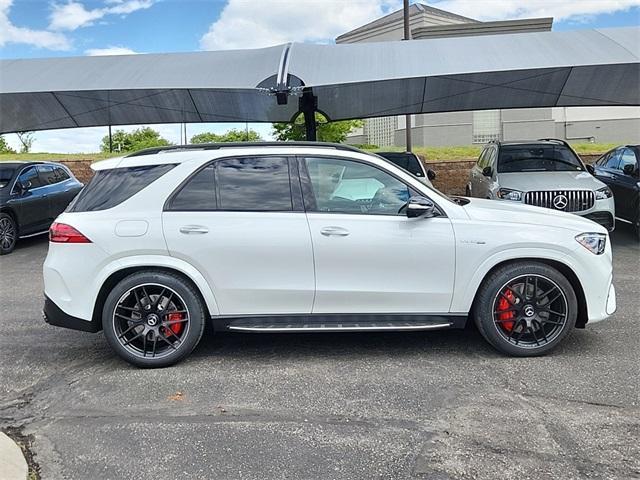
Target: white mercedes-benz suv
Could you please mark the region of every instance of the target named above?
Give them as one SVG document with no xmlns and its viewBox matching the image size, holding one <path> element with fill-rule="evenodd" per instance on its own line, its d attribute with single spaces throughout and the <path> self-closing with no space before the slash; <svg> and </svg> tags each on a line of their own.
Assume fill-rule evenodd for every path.
<svg viewBox="0 0 640 480">
<path fill-rule="evenodd" d="M 542 355 L 556 346 L 571 330 L 605 319 L 615 311 L 615 290 L 612 283 L 612 254 L 607 229 L 580 217 L 537 207 L 478 199 L 452 198 L 430 188 L 404 170 L 380 158 L 343 145 L 294 143 L 206 145 L 152 149 L 94 164 L 95 176 L 51 228 L 49 252 L 44 265 L 45 296 L 44 317 L 49 324 L 92 332 L 102 330 L 111 346 L 125 360 L 140 367 L 164 367 L 183 359 L 196 347 L 209 320 L 215 330 L 246 332 L 409 331 L 461 328 L 472 318 L 487 341 L 505 354 L 521 356 Z"/>
<path fill-rule="evenodd" d="M 468 196 L 518 202 L 577 214 L 601 224 L 611 232 L 615 228 L 615 206 L 612 190 L 593 175 L 594 171 L 590 165 L 585 165 L 567 142 L 555 139 L 544 139 L 533 141 L 492 142 L 485 146 L 476 164 L 471 170 L 466 192 Z"/>
</svg>

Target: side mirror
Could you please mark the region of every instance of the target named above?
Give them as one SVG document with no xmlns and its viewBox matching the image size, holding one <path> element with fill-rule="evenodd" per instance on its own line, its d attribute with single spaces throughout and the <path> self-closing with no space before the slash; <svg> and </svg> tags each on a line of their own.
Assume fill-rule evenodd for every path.
<svg viewBox="0 0 640 480">
<path fill-rule="evenodd" d="M 623 173 L 627 175 L 633 175 L 636 169 L 636 166 L 633 164 L 625 164 L 623 168 Z"/>
<path fill-rule="evenodd" d="M 436 174 L 432 169 L 428 169 L 427 172 L 427 178 L 431 181 L 435 180 L 436 176 Z"/>
<path fill-rule="evenodd" d="M 589 173 L 593 175 L 595 174 L 595 168 L 590 164 L 586 164 L 586 168 Z"/>
<path fill-rule="evenodd" d="M 492 175 L 492 168 L 489 166 L 485 167 L 484 167 L 482 171 L 482 174 L 487 177 L 491 177 Z"/>
<path fill-rule="evenodd" d="M 22 194 L 26 193 L 30 189 L 32 185 L 30 181 L 26 180 L 28 181 L 23 182 L 19 182 L 18 184 L 20 188 L 20 193 Z"/>
<path fill-rule="evenodd" d="M 435 206 L 433 202 L 427 198 L 420 196 L 414 196 L 409 199 L 406 205 L 406 216 L 409 218 L 425 217 L 428 218 L 436 216 L 436 210 Z"/>
</svg>

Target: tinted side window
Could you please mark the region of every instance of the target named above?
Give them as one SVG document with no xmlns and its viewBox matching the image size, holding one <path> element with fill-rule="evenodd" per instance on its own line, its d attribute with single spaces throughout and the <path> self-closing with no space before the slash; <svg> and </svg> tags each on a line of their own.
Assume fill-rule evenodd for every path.
<svg viewBox="0 0 640 480">
<path fill-rule="evenodd" d="M 290 185 L 289 164 L 287 157 L 270 157 L 246 157 L 222 159 L 214 163 L 218 200 L 218 208 L 222 210 L 245 211 L 292 211 L 292 198 Z"/>
<path fill-rule="evenodd" d="M 66 180 L 70 178 L 69 174 L 67 172 L 64 168 L 60 167 L 54 167 L 54 173 L 56 177 L 58 182 L 61 182 Z"/>
<path fill-rule="evenodd" d="M 18 182 L 24 185 L 29 185 L 29 189 L 37 188 L 43 185 L 39 177 L 38 172 L 35 166 L 28 168 L 22 172 L 18 178 Z"/>
<path fill-rule="evenodd" d="M 613 169 L 617 169 L 619 168 L 620 160 L 620 150 L 616 150 L 610 154 L 607 160 L 607 162 L 605 166 L 607 168 Z"/>
<path fill-rule="evenodd" d="M 486 165 L 485 160 L 487 156 L 488 152 L 488 149 L 485 148 L 481 153 L 479 158 L 477 162 L 478 167 L 481 169 L 483 169 Z"/>
<path fill-rule="evenodd" d="M 38 166 L 39 175 L 41 180 L 42 185 L 52 185 L 59 182 L 56 176 L 53 167 L 48 165 Z"/>
<path fill-rule="evenodd" d="M 103 210 L 111 208 L 121 203 L 134 195 L 176 166 L 170 163 L 164 165 L 158 165 L 118 168 L 107 170 L 99 170 L 71 204 L 67 211 L 78 212 Z"/>
<path fill-rule="evenodd" d="M 594 162 L 594 165 L 597 166 L 605 166 L 611 154 L 612 153 L 606 153 Z"/>
<path fill-rule="evenodd" d="M 629 148 L 625 148 L 622 152 L 621 159 L 619 167 L 620 170 L 624 170 L 626 165 L 632 165 L 635 167 L 637 166 L 637 162 L 635 153 Z"/>
<path fill-rule="evenodd" d="M 327 212 L 385 215 L 398 215 L 399 210 L 405 205 L 411 194 L 409 188 L 403 183 L 391 175 L 376 167 L 362 163 L 348 160 L 317 157 L 305 159 L 307 170 L 309 174 L 316 205 L 316 211 Z"/>
<path fill-rule="evenodd" d="M 190 179 L 179 191 L 174 197 L 169 206 L 168 210 L 181 211 L 200 211 L 215 210 L 217 206 L 214 182 L 214 165 L 212 164 L 201 170 Z"/>
</svg>

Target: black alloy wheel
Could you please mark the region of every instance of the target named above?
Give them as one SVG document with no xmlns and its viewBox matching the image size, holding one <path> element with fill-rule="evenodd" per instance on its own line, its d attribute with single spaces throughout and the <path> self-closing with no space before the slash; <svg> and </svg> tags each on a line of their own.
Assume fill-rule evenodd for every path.
<svg viewBox="0 0 640 480">
<path fill-rule="evenodd" d="M 481 334 L 492 346 L 504 353 L 515 356 L 535 356 L 544 354 L 556 347 L 574 327 L 577 319 L 577 297 L 569 280 L 559 271 L 551 266 L 533 261 L 522 261 L 504 265 L 491 272 L 484 280 L 479 289 L 474 302 L 473 313 L 475 322 Z"/>
<path fill-rule="evenodd" d="M 4 213 L 0 213 L 0 255 L 11 253 L 15 247 L 18 236 L 17 225 L 11 216 Z"/>
<path fill-rule="evenodd" d="M 176 363 L 190 354 L 201 338 L 205 324 L 205 310 L 199 295 L 192 285 L 177 274 L 156 271 L 135 273 L 125 278 L 114 288 L 105 301 L 102 323 L 105 335 L 112 348 L 124 359 L 130 363 L 143 367 L 163 367 Z"/>
</svg>

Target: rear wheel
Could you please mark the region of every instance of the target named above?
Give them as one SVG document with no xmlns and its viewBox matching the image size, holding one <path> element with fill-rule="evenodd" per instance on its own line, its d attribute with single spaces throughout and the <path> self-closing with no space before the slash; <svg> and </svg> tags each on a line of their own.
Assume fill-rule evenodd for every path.
<svg viewBox="0 0 640 480">
<path fill-rule="evenodd" d="M 198 294 L 191 285 L 179 276 L 164 272 L 138 272 L 127 277 L 117 284 L 105 301 L 102 318 L 104 333 L 111 347 L 126 361 L 139 367 L 164 367 L 174 364 L 188 356 L 201 339 L 205 324 L 205 310 Z"/>
<path fill-rule="evenodd" d="M 5 213 L 0 213 L 0 255 L 11 253 L 14 250 L 18 235 L 18 231 L 16 223 L 11 216 Z"/>
<path fill-rule="evenodd" d="M 526 263 L 522 262 L 506 265 L 497 269 L 486 278 L 479 290 L 474 307 L 475 322 L 484 338 L 494 347 L 504 353 L 516 356 L 535 356 L 544 354 L 556 347 L 569 332 L 574 328 L 577 315 L 577 301 L 575 293 L 569 281 L 557 270 L 547 265 L 535 262 Z"/>
</svg>

